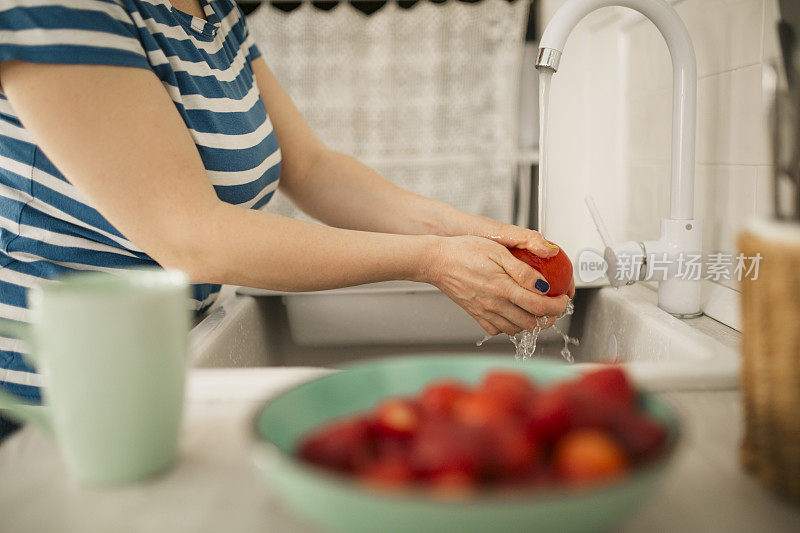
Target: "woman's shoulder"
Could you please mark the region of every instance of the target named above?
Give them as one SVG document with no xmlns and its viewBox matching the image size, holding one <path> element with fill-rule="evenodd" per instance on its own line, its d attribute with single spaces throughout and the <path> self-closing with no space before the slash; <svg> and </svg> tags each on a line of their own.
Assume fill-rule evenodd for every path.
<svg viewBox="0 0 800 533">
<path fill-rule="evenodd" d="M 107 64 L 125 66 L 149 67 L 131 11 L 134 6 L 129 0 L 5 0 L 0 5 L 0 31 L 3 35 L 0 45 L 0 61 L 19 60 L 34 62 Z"/>
<path fill-rule="evenodd" d="M 132 0 L 4 0 L 0 5 L 0 24 L 6 29 L 22 29 L 34 27 L 50 27 L 69 26 L 81 22 L 88 23 L 99 21 L 99 17 L 106 16 L 124 22 L 131 21 L 131 12 L 138 9 L 138 3 Z M 94 29 L 102 30 L 102 26 L 93 25 Z"/>
</svg>

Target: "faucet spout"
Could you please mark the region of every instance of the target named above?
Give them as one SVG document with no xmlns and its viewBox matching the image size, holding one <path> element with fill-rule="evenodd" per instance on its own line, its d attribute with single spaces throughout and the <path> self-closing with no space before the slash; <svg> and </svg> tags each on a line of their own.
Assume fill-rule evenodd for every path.
<svg viewBox="0 0 800 533">
<path fill-rule="evenodd" d="M 584 16 L 597 9 L 610 6 L 628 7 L 641 13 L 652 21 L 665 39 L 672 59 L 673 73 L 673 103 L 670 217 L 661 221 L 661 235 L 659 240 L 613 244 L 608 237 L 603 224 L 597 223 L 606 244 L 607 274 L 612 285 L 630 284 L 642 280 L 659 280 L 658 306 L 675 316 L 686 318 L 701 315 L 700 277 L 688 278 L 681 265 L 702 251 L 702 234 L 700 221 L 693 219 L 697 74 L 695 53 L 690 36 L 681 18 L 665 0 L 567 0 L 555 14 L 542 35 L 536 68 L 557 71 L 567 38 L 574 27 Z M 599 222 L 599 215 L 594 208 L 593 217 Z"/>
<path fill-rule="evenodd" d="M 673 100 L 670 220 L 693 220 L 697 74 L 695 53 L 689 33 L 680 17 L 665 0 L 568 0 L 553 16 L 542 35 L 536 66 L 540 69 L 547 68 L 557 71 L 567 38 L 578 22 L 591 12 L 602 7 L 619 6 L 636 10 L 652 21 L 664 37 L 671 55 L 673 70 Z"/>
</svg>

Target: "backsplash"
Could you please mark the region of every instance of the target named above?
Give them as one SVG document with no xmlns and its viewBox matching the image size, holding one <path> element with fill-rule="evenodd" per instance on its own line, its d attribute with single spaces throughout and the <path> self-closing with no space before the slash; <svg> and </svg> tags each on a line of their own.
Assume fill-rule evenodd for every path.
<svg viewBox="0 0 800 533">
<path fill-rule="evenodd" d="M 766 214 L 770 208 L 771 159 L 766 119 L 767 99 L 762 90 L 762 74 L 766 64 L 777 57 L 777 37 L 774 29 L 777 12 L 776 0 L 681 0 L 674 5 L 687 26 L 694 41 L 698 68 L 698 103 L 695 212 L 704 222 L 704 248 L 708 251 L 735 251 L 737 232 L 749 218 L 757 214 Z M 622 34 L 628 95 L 626 171 L 632 197 L 642 199 L 640 209 L 630 210 L 628 229 L 630 238 L 648 238 L 658 230 L 658 222 L 653 213 L 664 216 L 668 209 L 671 102 L 671 62 L 663 39 L 649 22 L 637 17 L 634 22 L 623 23 Z"/>
<path fill-rule="evenodd" d="M 657 29 L 639 14 L 624 8 L 607 8 L 588 16 L 570 37 L 553 88 L 551 160 L 551 174 L 566 185 L 550 195 L 553 201 L 568 202 L 569 183 L 598 197 L 598 204 L 617 239 L 652 239 L 658 237 L 660 218 L 667 215 L 669 206 L 672 71 L 668 49 Z M 767 98 L 762 89 L 762 71 L 779 56 L 775 23 L 778 17 L 777 0 L 678 0 L 672 3 L 688 27 L 695 45 L 698 68 L 698 103 L 695 214 L 704 223 L 704 250 L 734 252 L 737 231 L 751 216 L 767 214 L 771 208 L 770 195 L 771 165 L 766 119 Z M 576 247 L 599 246 L 599 239 L 573 227 L 564 219 L 552 229 Z M 569 209 L 581 224 L 592 227 L 583 207 L 572 199 Z M 564 0 L 544 0 L 541 7 L 544 24 Z M 575 162 L 579 155 L 592 162 L 581 168 Z"/>
</svg>

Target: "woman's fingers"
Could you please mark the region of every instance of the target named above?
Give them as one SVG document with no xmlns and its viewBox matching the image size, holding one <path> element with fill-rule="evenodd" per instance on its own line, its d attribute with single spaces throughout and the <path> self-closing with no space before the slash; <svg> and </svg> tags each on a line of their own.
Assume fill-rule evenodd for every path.
<svg viewBox="0 0 800 533">
<path fill-rule="evenodd" d="M 493 312 L 487 312 L 486 315 L 487 319 L 500 331 L 509 335 L 514 335 L 525 329 L 514 323 L 505 317 Z"/>
<path fill-rule="evenodd" d="M 488 237 L 493 240 L 510 248 L 523 248 L 528 250 L 538 256 L 544 258 L 554 257 L 560 251 L 558 246 L 548 241 L 537 231 L 512 225 L 505 224 L 497 231 Z"/>
<path fill-rule="evenodd" d="M 549 328 L 556 322 L 558 316 L 535 316 L 520 308 L 512 304 L 508 304 L 497 312 L 491 312 L 487 314 L 487 320 L 493 324 L 499 330 L 510 335 L 516 334 L 523 330 L 532 331 L 537 327 L 543 330 Z"/>
<path fill-rule="evenodd" d="M 528 291 L 509 280 L 501 290 L 497 300 L 485 309 L 484 317 L 502 331 L 509 334 L 515 334 L 522 330 L 532 330 L 538 326 L 543 329 L 552 326 L 558 316 L 562 313 L 568 302 L 568 296 L 550 297 Z"/>
<path fill-rule="evenodd" d="M 473 315 L 473 317 L 484 330 L 488 334 L 492 336 L 497 335 L 502 331 L 496 327 L 488 321 L 481 318 Z"/>
<path fill-rule="evenodd" d="M 540 317 L 531 313 L 510 302 L 505 301 L 499 308 L 497 313 L 522 330 L 533 330 L 535 327 L 544 325 L 546 317 Z"/>
<path fill-rule="evenodd" d="M 510 253 L 502 255 L 501 265 L 512 280 L 517 283 L 518 287 L 508 286 L 509 300 L 518 306 L 532 314 L 539 316 L 557 316 L 561 314 L 566 306 L 567 302 L 575 293 L 575 285 L 573 277 L 567 295 L 555 297 L 548 297 L 544 296 L 549 289 L 549 284 L 541 273 L 515 257 Z"/>
<path fill-rule="evenodd" d="M 508 275 L 521 287 L 528 290 L 542 294 L 546 293 L 549 289 L 549 284 L 542 274 L 524 262 L 518 259 L 506 250 L 501 256 L 501 266 Z"/>
<path fill-rule="evenodd" d="M 436 276 L 431 277 L 435 285 L 462 307 L 492 336 L 501 332 L 513 335 L 523 330 L 532 330 L 538 326 L 542 328 L 550 326 L 554 320 L 543 320 L 539 317 L 556 317 L 562 313 L 568 301 L 567 296 L 555 297 L 544 296 L 550 288 L 540 273 L 515 257 L 500 244 L 476 237 L 459 237 L 443 242 L 442 255 L 448 261 L 442 261 Z"/>
<path fill-rule="evenodd" d="M 557 317 L 563 312 L 569 299 L 566 295 L 555 297 L 549 297 L 528 291 L 521 287 L 509 284 L 508 290 L 509 296 L 509 301 L 533 315 L 538 316 L 550 316 Z"/>
</svg>

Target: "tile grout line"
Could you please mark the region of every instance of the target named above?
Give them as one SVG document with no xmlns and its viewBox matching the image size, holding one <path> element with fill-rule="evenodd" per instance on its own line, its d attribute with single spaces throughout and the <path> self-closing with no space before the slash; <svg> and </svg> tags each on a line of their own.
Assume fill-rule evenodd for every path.
<svg viewBox="0 0 800 533">
<path fill-rule="evenodd" d="M 762 16 L 761 29 L 760 56 L 761 64 L 763 65 L 765 59 L 764 56 L 765 49 L 766 31 L 766 22 L 767 1 L 771 0 L 762 0 Z"/>
</svg>

